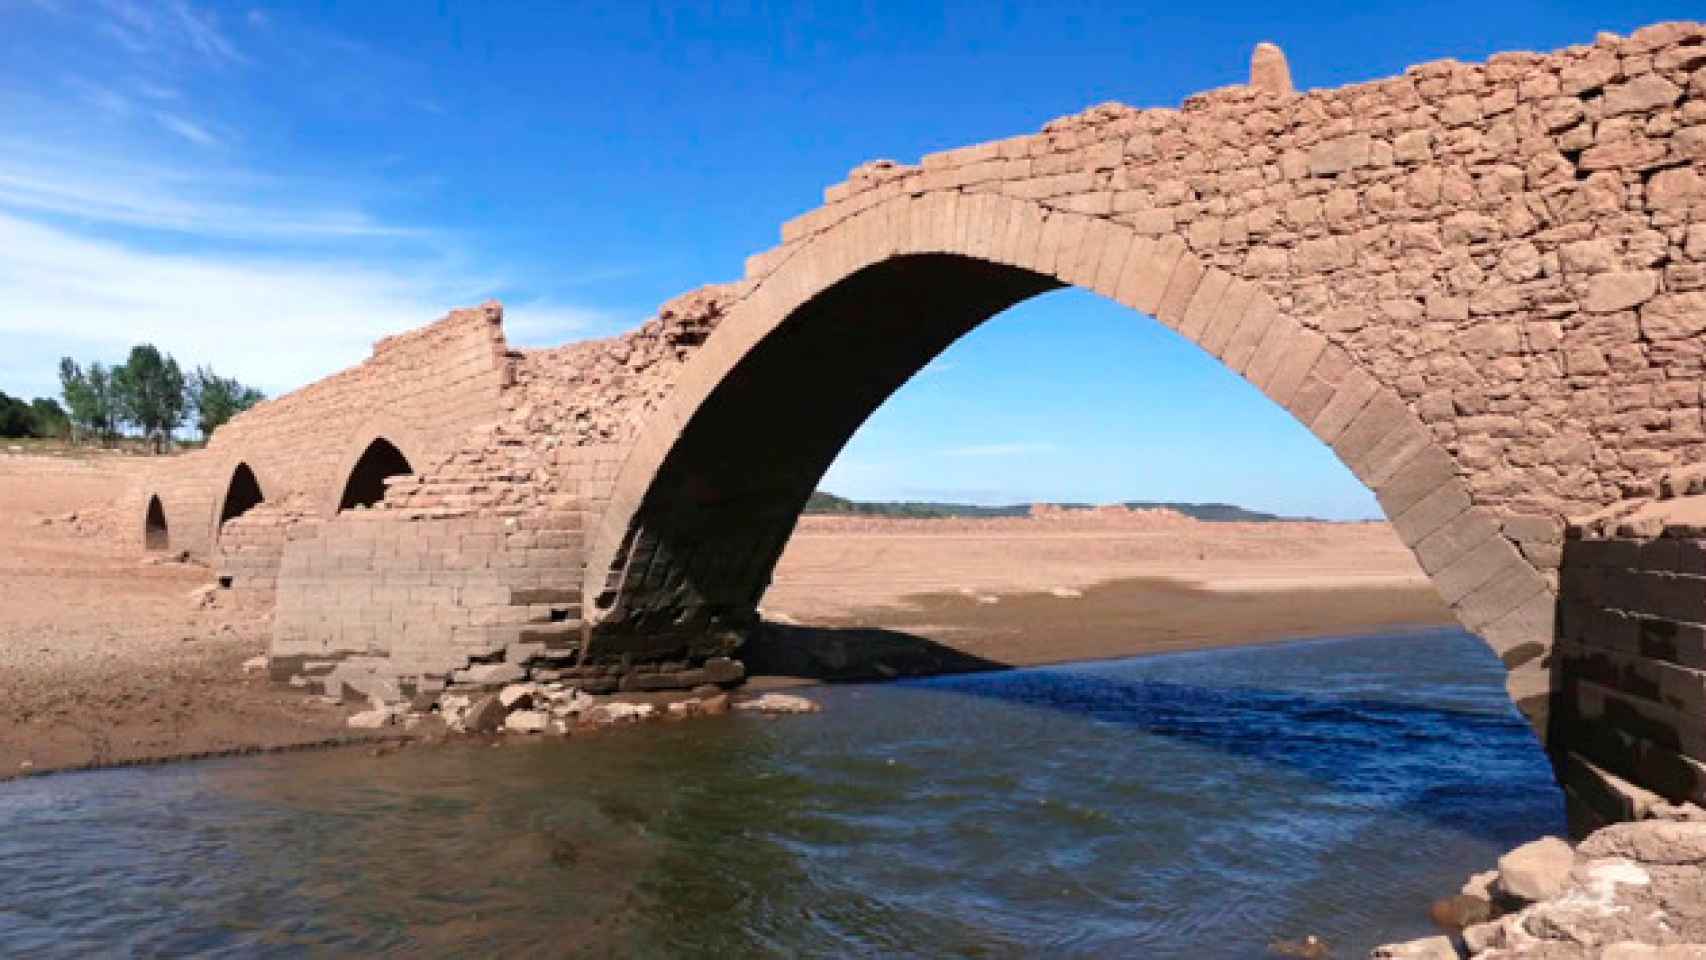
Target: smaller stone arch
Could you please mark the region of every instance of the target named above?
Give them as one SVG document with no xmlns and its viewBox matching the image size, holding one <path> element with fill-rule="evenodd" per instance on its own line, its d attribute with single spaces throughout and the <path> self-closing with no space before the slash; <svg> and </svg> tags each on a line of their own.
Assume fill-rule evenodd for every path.
<svg viewBox="0 0 1706 960">
<path fill-rule="evenodd" d="M 170 537 L 168 523 L 162 502 L 158 494 L 152 494 L 149 498 L 145 513 L 143 539 L 145 550 L 152 552 L 167 551 L 170 547 Z"/>
<path fill-rule="evenodd" d="M 413 473 L 419 456 L 413 456 L 389 436 L 373 436 L 337 475 L 341 480 L 337 498 L 330 513 L 334 514 L 361 507 L 370 507 L 383 500 L 388 480 L 393 477 Z"/>
<path fill-rule="evenodd" d="M 222 495 L 217 503 L 213 533 L 216 542 L 224 524 L 242 515 L 267 500 L 265 489 L 254 469 L 245 461 L 238 461 L 227 473 L 229 478 Z"/>
</svg>

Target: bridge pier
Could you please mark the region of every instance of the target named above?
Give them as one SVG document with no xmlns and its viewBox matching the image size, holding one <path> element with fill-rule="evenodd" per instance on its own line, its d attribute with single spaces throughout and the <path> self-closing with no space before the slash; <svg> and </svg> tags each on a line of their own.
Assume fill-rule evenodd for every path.
<svg viewBox="0 0 1706 960">
<path fill-rule="evenodd" d="M 1564 549 L 1553 665 L 1553 701 L 1548 741 L 1569 805 L 1573 830 L 1585 832 L 1612 821 L 1640 818 L 1656 801 L 1706 803 L 1706 497 L 1687 495 L 1701 484 L 1697 479 L 1666 480 L 1661 498 L 1623 502 L 1612 510 L 1572 526 Z"/>
</svg>

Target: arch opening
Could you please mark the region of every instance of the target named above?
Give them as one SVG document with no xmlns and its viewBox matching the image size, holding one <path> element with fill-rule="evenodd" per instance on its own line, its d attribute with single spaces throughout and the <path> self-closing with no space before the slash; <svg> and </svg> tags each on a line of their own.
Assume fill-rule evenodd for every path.
<svg viewBox="0 0 1706 960">
<path fill-rule="evenodd" d="M 797 309 L 742 357 L 700 404 L 654 476 L 616 561 L 610 588 L 594 597 L 598 607 L 615 612 L 635 631 L 676 630 L 708 623 L 748 620 L 809 496 L 858 427 L 897 389 L 950 344 L 991 317 L 1024 300 L 1063 286 L 1059 280 L 1030 271 L 963 256 L 929 254 L 897 257 L 850 276 Z"/>
<path fill-rule="evenodd" d="M 265 495 L 252 469 L 245 463 L 239 463 L 233 471 L 224 496 L 217 524 L 222 527 L 225 523 L 242 515 L 265 501 Z"/>
<path fill-rule="evenodd" d="M 146 513 L 144 532 L 144 548 L 149 551 L 164 551 L 169 549 L 170 541 L 167 520 L 159 495 L 151 495 Z"/>
<path fill-rule="evenodd" d="M 384 437 L 377 437 L 369 444 L 351 470 L 339 500 L 338 512 L 375 505 L 384 499 L 389 478 L 412 473 L 413 469 L 408 459 L 397 446 Z"/>
</svg>

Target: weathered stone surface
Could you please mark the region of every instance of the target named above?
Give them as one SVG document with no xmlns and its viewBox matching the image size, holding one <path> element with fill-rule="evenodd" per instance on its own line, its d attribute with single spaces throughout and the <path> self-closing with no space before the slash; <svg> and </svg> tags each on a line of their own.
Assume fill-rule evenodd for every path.
<svg viewBox="0 0 1706 960">
<path fill-rule="evenodd" d="M 543 733 L 549 728 L 550 716 L 546 711 L 522 709 L 509 713 L 503 721 L 503 727 L 507 732 L 520 733 Z"/>
<path fill-rule="evenodd" d="M 1533 902 L 1550 899 L 1560 895 L 1569 881 L 1574 862 L 1574 851 L 1567 842 L 1555 837 L 1545 837 L 1517 848 L 1502 856 L 1498 862 L 1499 879 L 1498 886 L 1502 894 L 1522 901 Z"/>
<path fill-rule="evenodd" d="M 1583 304 L 1583 309 L 1591 313 L 1610 313 L 1635 307 L 1650 300 L 1658 290 L 1658 274 L 1654 271 L 1633 271 L 1598 274 L 1591 279 Z"/>
<path fill-rule="evenodd" d="M 1458 953 L 1450 938 L 1443 936 L 1435 936 L 1402 943 L 1390 944 L 1375 948 L 1369 956 L 1375 960 L 1458 960 Z"/>
<path fill-rule="evenodd" d="M 473 700 L 460 720 L 462 728 L 472 733 L 494 733 L 503 725 L 509 711 L 496 694 L 488 694 Z"/>
<path fill-rule="evenodd" d="M 1598 831 L 1582 842 L 1578 850 L 1580 856 L 1590 858 L 1620 857 L 1648 864 L 1677 865 L 1706 865 L 1706 822 L 1673 822 L 1662 819 L 1610 825 Z"/>
<path fill-rule="evenodd" d="M 1674 104 L 1682 95 L 1682 89 L 1658 74 L 1648 73 L 1637 76 L 1626 82 L 1607 86 L 1604 93 L 1604 111 L 1606 116 L 1611 117 L 1646 111 Z"/>
<path fill-rule="evenodd" d="M 1640 328 L 1643 336 L 1654 341 L 1671 340 L 1698 336 L 1706 330 L 1706 291 L 1658 295 L 1640 310 Z"/>
<path fill-rule="evenodd" d="M 1252 56 L 1250 86 L 1269 94 L 1284 95 L 1293 93 L 1292 80 L 1286 58 L 1278 46 L 1266 41 L 1256 45 Z"/>
</svg>

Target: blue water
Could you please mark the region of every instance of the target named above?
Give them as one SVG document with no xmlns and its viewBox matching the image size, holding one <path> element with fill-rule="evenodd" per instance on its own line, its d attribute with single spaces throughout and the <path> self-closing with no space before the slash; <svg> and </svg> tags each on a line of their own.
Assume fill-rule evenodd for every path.
<svg viewBox="0 0 1706 960">
<path fill-rule="evenodd" d="M 178 955 L 838 956 L 1263 957 L 1272 940 L 1318 934 L 1352 957 L 1381 941 L 1430 934 L 1425 908 L 1512 845 L 1563 828 L 1561 800 L 1538 744 L 1503 692 L 1501 665 L 1476 639 L 1454 630 L 1405 635 L 1321 640 L 895 683 L 816 688 L 824 713 L 779 719 L 729 716 L 520 745 L 416 748 L 381 757 L 344 750 L 43 777 L 0 786 L 0 952 L 10 956 Z"/>
</svg>

